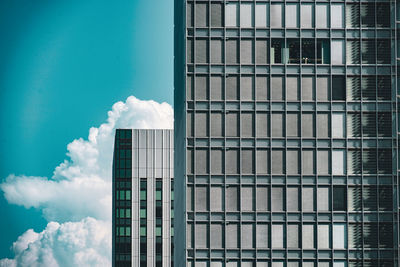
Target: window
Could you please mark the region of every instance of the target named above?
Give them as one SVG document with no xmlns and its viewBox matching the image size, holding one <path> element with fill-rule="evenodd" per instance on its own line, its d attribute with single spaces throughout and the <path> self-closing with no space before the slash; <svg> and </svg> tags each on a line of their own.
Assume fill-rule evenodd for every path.
<svg viewBox="0 0 400 267">
<path fill-rule="evenodd" d="M 207 203 L 208 196 L 207 193 L 207 187 L 203 186 L 197 186 L 196 189 L 195 194 L 196 204 L 195 202 L 196 207 L 196 211 L 206 211 L 208 206 Z"/>
<path fill-rule="evenodd" d="M 269 159 L 268 150 L 266 149 L 257 149 L 256 155 L 257 165 L 257 174 L 265 174 L 269 173 Z"/>
<path fill-rule="evenodd" d="M 364 64 L 375 64 L 376 62 L 376 47 L 375 40 L 362 40 L 361 43 L 362 62 Z"/>
<path fill-rule="evenodd" d="M 313 77 L 305 77 L 303 76 L 301 80 L 302 85 L 301 86 L 301 91 L 302 89 L 301 96 L 302 94 L 301 99 L 303 101 L 312 101 L 316 98 L 314 97 L 315 93 L 315 82 Z"/>
<path fill-rule="evenodd" d="M 333 65 L 341 65 L 345 63 L 344 41 L 345 40 L 332 40 L 331 51 L 331 61 Z"/>
<path fill-rule="evenodd" d="M 316 63 L 319 64 L 329 64 L 330 62 L 330 44 L 329 40 L 325 39 L 317 39 L 317 56 Z"/>
<path fill-rule="evenodd" d="M 344 76 L 332 76 L 332 100 L 345 100 L 346 95 L 345 84 L 345 80 Z"/>
<path fill-rule="evenodd" d="M 330 127 L 329 119 L 330 117 L 328 113 L 318 113 L 317 116 L 317 137 L 320 138 L 329 138 L 330 129 L 329 125 Z"/>
<path fill-rule="evenodd" d="M 283 113 L 277 113 L 275 112 L 271 114 L 271 121 L 272 137 L 283 137 L 284 135 L 284 118 Z"/>
<path fill-rule="evenodd" d="M 314 137 L 315 135 L 315 130 L 314 132 L 315 127 L 314 124 L 314 120 L 315 114 L 311 113 L 303 113 L 302 116 L 302 137 L 305 138 L 310 137 Z"/>
<path fill-rule="evenodd" d="M 193 91 L 194 87 L 194 80 L 192 75 L 188 75 L 186 80 L 186 84 L 187 88 L 186 87 L 187 100 L 193 100 L 194 95 Z"/>
<path fill-rule="evenodd" d="M 300 210 L 299 203 L 299 188 L 295 187 L 288 187 L 287 190 L 287 211 L 291 212 L 295 212 Z"/>
<path fill-rule="evenodd" d="M 298 28 L 299 23 L 298 22 L 298 12 L 299 14 L 298 8 L 298 4 L 286 4 L 286 15 L 285 13 L 286 21 L 286 28 Z"/>
<path fill-rule="evenodd" d="M 208 162 L 209 164 L 208 155 L 208 151 L 205 149 L 197 149 L 195 154 L 196 158 L 195 162 L 196 164 L 196 173 L 199 174 L 204 174 L 208 173 Z"/>
<path fill-rule="evenodd" d="M 229 174 L 238 174 L 239 172 L 239 161 L 238 150 L 236 149 L 230 149 L 226 151 L 226 157 L 225 155 L 226 163 L 226 173 Z"/>
<path fill-rule="evenodd" d="M 223 228 L 221 224 L 211 224 L 210 228 L 210 238 L 211 236 L 210 244 L 211 248 L 222 248 L 223 246 Z"/>
<path fill-rule="evenodd" d="M 242 39 L 241 42 L 240 52 L 241 62 L 239 63 L 244 64 L 253 64 L 254 62 L 254 45 L 253 40 Z"/>
<path fill-rule="evenodd" d="M 272 174 L 284 174 L 284 169 L 285 165 L 284 158 L 284 151 L 282 150 L 272 150 L 271 161 L 272 159 L 271 170 Z"/>
<path fill-rule="evenodd" d="M 373 3 L 362 3 L 360 8 L 361 22 L 362 27 L 374 27 L 375 21 L 375 4 Z"/>
<path fill-rule="evenodd" d="M 344 5 L 340 4 L 332 4 L 331 7 L 331 28 L 343 28 L 344 26 Z"/>
<path fill-rule="evenodd" d="M 287 53 L 287 49 L 285 48 L 285 44 L 283 39 L 272 39 L 271 44 L 271 64 L 275 64 L 277 63 L 281 64 L 283 63 L 287 63 L 288 56 Z"/>
<path fill-rule="evenodd" d="M 304 224 L 302 228 L 302 248 L 305 249 L 313 249 L 315 248 L 314 235 L 314 225 L 310 224 Z"/>
<path fill-rule="evenodd" d="M 268 137 L 269 135 L 269 118 L 268 113 L 257 112 L 256 115 L 256 133 L 257 137 Z"/>
<path fill-rule="evenodd" d="M 347 207 L 347 192 L 346 187 L 342 186 L 333 186 L 333 210 L 336 211 L 346 211 Z"/>
<path fill-rule="evenodd" d="M 347 5 L 346 3 L 346 27 L 349 28 L 359 28 L 360 26 L 360 6 L 357 2 L 357 4 L 348 3 Z"/>
<path fill-rule="evenodd" d="M 333 226 L 333 248 L 336 249 L 345 249 L 347 246 L 347 230 L 346 232 L 347 227 L 346 224 L 336 223 L 334 223 Z"/>
<path fill-rule="evenodd" d="M 332 137 L 335 138 L 344 138 L 345 136 L 345 127 L 346 129 L 345 120 L 345 114 L 343 113 L 332 113 Z"/>
<path fill-rule="evenodd" d="M 328 5 L 326 4 L 316 4 L 316 27 L 319 28 L 327 28 L 328 26 L 329 14 L 328 9 Z"/>
<path fill-rule="evenodd" d="M 229 137 L 237 137 L 239 134 L 239 115 L 237 112 L 234 112 L 226 114 L 226 135 Z"/>
<path fill-rule="evenodd" d="M 268 248 L 269 246 L 268 241 L 269 233 L 268 224 L 257 224 L 257 231 L 256 238 L 257 248 Z"/>
<path fill-rule="evenodd" d="M 234 186 L 230 186 L 226 188 L 226 210 L 229 211 L 238 211 L 238 202 L 239 204 L 238 197 L 238 187 Z"/>
<path fill-rule="evenodd" d="M 215 136 L 220 137 L 224 135 L 224 122 L 223 118 L 224 118 L 223 114 L 219 112 L 212 112 L 211 115 L 211 136 Z"/>
<path fill-rule="evenodd" d="M 257 100 L 268 100 L 268 87 L 269 83 L 268 82 L 268 78 L 264 76 L 256 76 L 256 96 Z"/>
<path fill-rule="evenodd" d="M 186 206 L 188 211 L 193 211 L 193 202 L 194 204 L 193 197 L 193 186 L 187 186 L 186 197 Z"/>
<path fill-rule="evenodd" d="M 284 211 L 284 191 L 282 187 L 272 187 L 271 191 L 271 195 L 272 211 Z"/>
<path fill-rule="evenodd" d="M 315 195 L 315 191 L 314 187 L 303 187 L 302 192 L 303 209 L 302 207 L 303 212 L 311 212 L 315 211 L 315 200 L 314 202 Z"/>
<path fill-rule="evenodd" d="M 298 77 L 292 77 L 288 76 L 286 80 L 287 93 L 286 93 L 288 102 L 289 101 L 298 101 L 299 99 L 299 81 Z"/>
<path fill-rule="evenodd" d="M 186 21 L 187 27 L 193 27 L 194 22 L 193 21 L 194 16 L 193 15 L 193 9 L 194 11 L 193 4 L 191 3 L 187 3 L 186 10 Z"/>
<path fill-rule="evenodd" d="M 204 137 L 208 136 L 208 113 L 204 112 L 196 112 L 195 115 L 195 128 L 196 136 L 199 137 Z"/>
<path fill-rule="evenodd" d="M 346 45 L 346 58 L 347 64 L 360 64 L 360 41 L 358 40 L 347 40 Z"/>
<path fill-rule="evenodd" d="M 244 249 L 248 248 L 246 249 L 252 248 L 254 247 L 253 242 L 253 234 L 254 228 L 253 224 L 249 224 L 245 223 L 241 226 L 242 233 L 241 238 L 241 248 Z"/>
<path fill-rule="evenodd" d="M 285 63 L 294 64 L 299 64 L 300 62 L 300 40 L 296 38 L 297 39 L 287 39 L 287 49 L 289 50 L 288 53 L 288 62 Z"/>
<path fill-rule="evenodd" d="M 238 240 L 239 234 L 238 236 L 239 229 L 238 224 L 234 223 L 230 223 L 226 225 L 226 247 L 229 248 L 238 248 Z"/>
<path fill-rule="evenodd" d="M 312 28 L 313 26 L 313 5 L 311 4 L 302 4 L 301 7 L 301 28 Z"/>
<path fill-rule="evenodd" d="M 263 3 L 257 3 L 255 7 L 255 26 L 258 27 L 262 28 L 270 26 L 269 25 L 269 17 L 268 19 L 269 11 L 269 4 Z"/>
<path fill-rule="evenodd" d="M 219 149 L 212 149 L 211 152 L 211 170 L 212 174 L 222 174 L 223 172 L 223 167 L 224 163 L 223 156 L 224 153 L 223 150 Z"/>
<path fill-rule="evenodd" d="M 310 174 L 314 174 L 315 172 L 315 168 L 314 164 L 315 160 L 315 151 L 313 150 L 303 150 L 302 153 L 302 171 L 304 175 Z"/>
<path fill-rule="evenodd" d="M 187 232 L 186 235 L 187 248 L 192 248 L 194 247 L 193 240 L 193 232 L 194 234 L 193 228 L 193 224 L 188 223 L 186 229 Z"/>
<path fill-rule="evenodd" d="M 212 3 L 211 6 L 211 27 L 223 27 L 224 16 L 223 15 L 223 5 L 218 3 Z"/>
<path fill-rule="evenodd" d="M 247 186 L 243 186 L 241 189 L 241 210 L 244 211 L 253 211 L 254 209 L 254 188 L 252 187 Z"/>
<path fill-rule="evenodd" d="M 354 187 L 349 187 L 347 191 L 348 195 L 348 210 L 351 211 L 360 211 L 362 206 L 362 199 L 361 188 L 360 186 L 356 186 Z"/>
<path fill-rule="evenodd" d="M 274 76 L 276 77 L 271 77 L 271 100 L 284 100 L 284 77 L 278 77 Z"/>
<path fill-rule="evenodd" d="M 288 224 L 287 227 L 287 247 L 290 248 L 297 248 L 301 247 L 299 245 L 300 238 L 299 237 L 299 225 L 297 224 Z"/>
<path fill-rule="evenodd" d="M 223 41 L 218 39 L 212 39 L 210 43 L 211 43 L 211 63 L 222 63 L 224 62 L 223 55 L 224 57 L 223 45 Z"/>
<path fill-rule="evenodd" d="M 242 76 L 240 80 L 241 80 L 240 97 L 241 100 L 248 101 L 254 100 L 254 77 L 250 76 Z"/>
<path fill-rule="evenodd" d="M 241 129 L 242 127 L 241 136 L 244 137 L 254 137 L 254 113 L 250 112 L 244 112 L 242 113 L 241 114 Z"/>
<path fill-rule="evenodd" d="M 209 46 L 208 48 L 209 43 L 208 40 L 198 39 L 196 39 L 196 43 L 195 47 L 196 51 L 195 63 L 208 63 L 208 54 Z"/>
<path fill-rule="evenodd" d="M 256 199 L 257 211 L 268 211 L 269 209 L 269 188 L 265 186 L 261 187 L 262 186 L 258 186 L 256 190 Z"/>
<path fill-rule="evenodd" d="M 256 41 L 256 64 L 267 64 L 268 62 L 268 41 L 263 39 L 259 39 L 257 40 Z"/>
<path fill-rule="evenodd" d="M 298 150 L 288 149 L 286 153 L 287 159 L 286 157 L 287 174 L 298 174 L 300 173 L 299 164 L 300 159 Z"/>
<path fill-rule="evenodd" d="M 297 113 L 287 113 L 286 118 L 286 126 L 287 136 L 290 137 L 298 137 L 299 135 L 299 114 Z"/>
<path fill-rule="evenodd" d="M 238 27 L 239 23 L 238 22 L 239 17 L 238 14 L 238 4 L 236 3 L 227 3 L 226 6 L 226 12 L 225 23 L 226 27 Z"/>
<path fill-rule="evenodd" d="M 327 187 L 319 187 L 317 191 L 318 197 L 317 201 L 318 207 L 318 211 L 330 211 L 330 189 Z"/>
<path fill-rule="evenodd" d="M 335 175 L 343 175 L 345 174 L 346 164 L 345 151 L 343 150 L 333 150 L 332 153 L 332 174 Z"/>
<path fill-rule="evenodd" d="M 318 224 L 318 248 L 321 249 L 329 249 L 330 247 L 330 226 L 327 224 Z"/>
<path fill-rule="evenodd" d="M 251 149 L 242 149 L 241 154 L 242 172 L 244 174 L 254 174 L 254 151 Z"/>
<path fill-rule="evenodd" d="M 210 202 L 210 206 L 211 211 L 222 211 L 223 209 L 223 191 L 222 187 L 218 186 L 213 186 L 211 187 Z"/>
<path fill-rule="evenodd" d="M 302 39 L 302 63 L 305 64 L 314 64 L 315 62 L 315 40 L 313 39 Z M 317 62 L 317 63 L 321 63 L 320 60 L 321 62 L 320 58 Z"/>
<path fill-rule="evenodd" d="M 186 59 L 187 63 L 194 63 L 193 60 L 194 48 L 193 39 L 188 39 L 187 42 L 187 48 L 186 52 L 187 50 Z"/>
<path fill-rule="evenodd" d="M 319 76 L 318 78 L 317 76 L 317 87 L 316 92 L 317 90 L 317 101 L 329 101 L 330 99 L 330 82 L 328 77 L 323 77 Z"/>
<path fill-rule="evenodd" d="M 198 27 L 208 27 L 208 4 L 204 3 L 196 3 L 195 8 L 195 26 Z"/>
<path fill-rule="evenodd" d="M 245 28 L 253 27 L 254 25 L 253 20 L 254 22 L 253 16 L 254 18 L 253 4 L 249 3 L 242 3 L 240 6 L 240 27 Z"/>
<path fill-rule="evenodd" d="M 196 224 L 195 227 L 195 247 L 198 248 L 206 248 L 208 243 L 208 239 L 207 226 L 206 224 Z"/>
<path fill-rule="evenodd" d="M 275 248 L 282 248 L 285 246 L 284 237 L 285 237 L 284 230 L 284 225 L 280 224 L 273 224 L 271 233 L 272 235 L 272 247 Z"/>
<path fill-rule="evenodd" d="M 270 10 L 271 28 L 282 28 L 283 26 L 283 11 L 282 4 L 277 4 L 273 3 L 275 4 L 271 4 Z"/>
<path fill-rule="evenodd" d="M 234 64 L 238 63 L 238 58 L 239 60 L 238 53 L 238 40 L 230 39 L 228 40 L 226 40 L 226 63 L 229 64 Z"/>
</svg>

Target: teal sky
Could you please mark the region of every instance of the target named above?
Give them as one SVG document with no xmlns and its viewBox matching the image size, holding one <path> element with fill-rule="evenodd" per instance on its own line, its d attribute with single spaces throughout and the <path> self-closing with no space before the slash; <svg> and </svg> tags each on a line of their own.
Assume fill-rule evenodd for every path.
<svg viewBox="0 0 400 267">
<path fill-rule="evenodd" d="M 151 99 L 172 104 L 173 94 L 173 0 L 120 0 L 116 1 L 96 0 L 1 0 L 0 5 L 0 59 L 0 129 L 0 181 L 4 180 L 9 174 L 51 177 L 53 169 L 65 159 L 66 145 L 76 138 L 87 138 L 89 128 L 103 123 L 113 103 L 133 95 L 141 99 Z M 0 230 L 0 258 L 13 256 L 9 248 L 18 237 L 30 227 L 41 232 L 47 223 L 38 211 L 8 204 L 0 194 Z"/>
</svg>

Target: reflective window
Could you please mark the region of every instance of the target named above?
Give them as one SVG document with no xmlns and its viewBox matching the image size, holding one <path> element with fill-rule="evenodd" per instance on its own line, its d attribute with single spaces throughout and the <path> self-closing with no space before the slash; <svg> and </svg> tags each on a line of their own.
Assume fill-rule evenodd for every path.
<svg viewBox="0 0 400 267">
<path fill-rule="evenodd" d="M 242 3 L 240 6 L 240 27 L 244 27 L 246 28 L 253 27 L 254 25 L 253 20 L 254 22 L 254 15 L 253 6 L 255 6 L 251 3 Z"/>
<path fill-rule="evenodd" d="M 227 3 L 226 6 L 226 10 L 225 23 L 226 27 L 238 27 L 239 25 L 238 21 L 239 19 L 238 12 L 239 12 L 237 3 Z"/>
</svg>

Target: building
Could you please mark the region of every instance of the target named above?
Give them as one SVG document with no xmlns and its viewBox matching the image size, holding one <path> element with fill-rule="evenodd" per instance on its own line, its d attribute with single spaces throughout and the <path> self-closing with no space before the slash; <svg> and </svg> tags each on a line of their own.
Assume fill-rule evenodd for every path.
<svg viewBox="0 0 400 267">
<path fill-rule="evenodd" d="M 173 130 L 157 130 L 117 129 L 115 137 L 113 168 L 113 201 L 112 216 L 113 222 L 112 237 L 112 258 L 113 266 L 134 266 L 141 267 L 145 266 L 164 267 L 173 266 L 172 261 L 173 242 L 171 242 L 173 233 Z"/>
<path fill-rule="evenodd" d="M 175 0 L 175 170 L 176 214 L 175 259 L 177 266 L 216 267 L 224 266 L 293 267 L 398 266 L 399 234 L 398 170 L 397 59 L 396 1 L 357 1 L 351 2 L 299 1 Z"/>
</svg>

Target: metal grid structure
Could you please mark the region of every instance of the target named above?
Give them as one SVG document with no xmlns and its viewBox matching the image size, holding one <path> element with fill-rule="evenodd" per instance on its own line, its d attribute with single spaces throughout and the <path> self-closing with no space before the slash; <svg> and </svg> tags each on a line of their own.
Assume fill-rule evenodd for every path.
<svg viewBox="0 0 400 267">
<path fill-rule="evenodd" d="M 219 1 L 175 1 L 175 150 L 176 227 L 183 230 L 175 234 L 175 258 L 178 266 L 271 266 L 275 267 L 314 266 L 398 266 L 398 215 L 399 211 L 397 171 L 397 62 L 396 3 L 392 1 Z"/>
<path fill-rule="evenodd" d="M 173 130 L 158 130 L 117 129 L 115 138 L 113 172 L 113 266 L 145 266 L 166 267 L 173 266 L 172 252 L 173 248 L 173 195 L 170 188 L 173 184 Z"/>
</svg>

